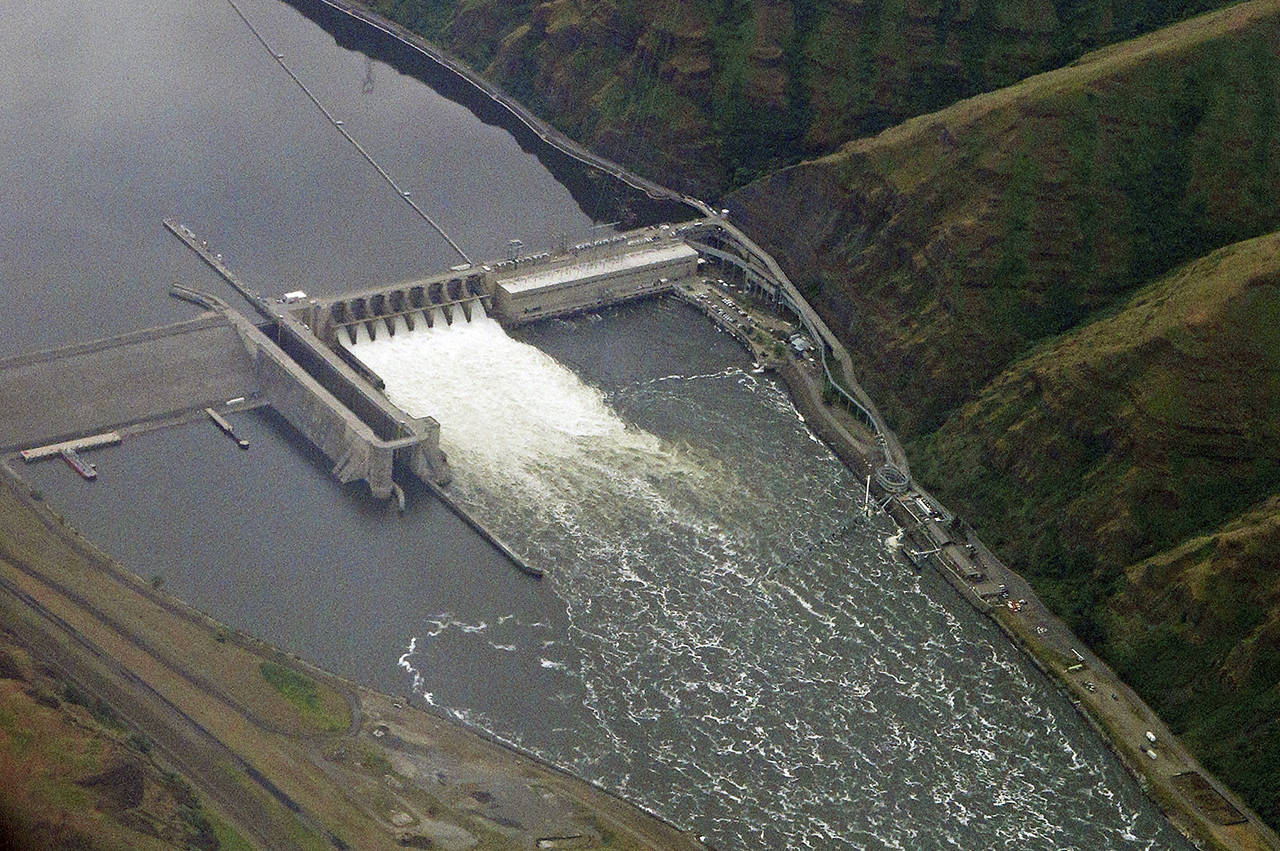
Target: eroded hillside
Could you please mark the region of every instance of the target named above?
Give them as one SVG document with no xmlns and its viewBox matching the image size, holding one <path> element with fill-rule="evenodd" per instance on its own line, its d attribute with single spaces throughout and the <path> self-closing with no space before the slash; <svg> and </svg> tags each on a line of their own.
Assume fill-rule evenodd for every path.
<svg viewBox="0 0 1280 851">
<path fill-rule="evenodd" d="M 1116 312 L 1042 346 L 1004 371 L 915 448 L 917 474 L 935 483 L 1038 588 L 1204 758 L 1273 822 L 1280 817 L 1280 554 L 1280 233 L 1275 233 L 1216 251 L 1140 291 Z"/>
<path fill-rule="evenodd" d="M 849 346 L 873 396 L 904 437 L 928 433 L 1031 343 L 1063 331 L 1184 261 L 1280 226 L 1280 4 L 1267 1 L 1236 6 L 1088 56 L 1080 63 L 906 122 L 874 138 L 854 141 L 829 157 L 790 168 L 735 193 L 730 204 L 748 230 L 761 238 Z"/>
</svg>

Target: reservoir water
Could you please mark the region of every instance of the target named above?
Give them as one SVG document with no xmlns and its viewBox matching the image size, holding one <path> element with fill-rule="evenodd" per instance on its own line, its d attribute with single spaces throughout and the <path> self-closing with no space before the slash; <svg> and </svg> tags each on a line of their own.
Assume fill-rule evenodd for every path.
<svg viewBox="0 0 1280 851">
<path fill-rule="evenodd" d="M 350 26 L 335 28 L 345 44 L 279 0 L 234 0 L 273 48 L 264 48 L 226 0 L 8 0 L 0 36 L 7 79 L 0 91 L 0 187 L 6 226 L 0 229 L 0 356 L 129 331 L 190 316 L 191 308 L 165 295 L 174 280 L 225 294 L 220 281 L 162 227 L 163 218 L 178 218 L 207 240 L 238 272 L 268 295 L 299 289 L 321 295 L 436 273 L 459 261 L 457 255 L 389 186 L 290 79 L 272 55 L 276 51 L 351 133 L 477 260 L 504 255 L 508 239 L 520 239 L 530 248 L 583 239 L 595 220 L 643 220 L 666 211 L 529 138 L 494 125 L 493 104 L 473 97 L 463 106 L 403 72 L 430 70 L 423 58 Z M 461 96 L 466 90 L 437 71 L 436 84 Z"/>
<path fill-rule="evenodd" d="M 525 329 L 514 340 L 486 319 L 359 347 L 405 408 L 438 417 L 457 477 L 452 491 L 550 576 L 540 584 L 523 577 L 424 492 L 412 492 L 405 517 L 330 478 L 326 465 L 271 414 L 239 414 L 234 425 L 254 444 L 245 454 L 205 423 L 147 433 L 94 456 L 101 478 L 90 486 L 56 463 L 21 470 L 86 534 L 127 565 L 223 620 L 375 687 L 419 699 L 619 792 L 725 848 L 862 848 L 1159 849 L 1187 847 L 1059 693 L 935 576 L 911 574 L 884 547 L 893 527 L 859 511 L 860 486 L 811 435 L 774 381 L 752 373 L 740 350 L 692 310 L 673 302 L 651 302 Z M 233 266 L 269 290 L 329 291 L 432 272 L 453 262 L 448 249 L 336 134 L 222 0 L 19 3 L 0 40 L 21 84 L 0 93 L 0 139 L 7 147 L 0 283 L 11 307 L 0 322 L 6 353 L 130 330 L 191 312 L 161 295 L 173 278 L 226 294 L 158 224 L 171 215 L 210 235 Z M 469 251 L 500 253 L 508 237 L 543 243 L 628 206 L 520 147 L 520 140 L 397 69 L 412 64 L 387 44 L 358 51 L 348 30 L 338 38 L 275 0 L 236 0 L 316 93 L 348 115 L 351 129 Z"/>
</svg>

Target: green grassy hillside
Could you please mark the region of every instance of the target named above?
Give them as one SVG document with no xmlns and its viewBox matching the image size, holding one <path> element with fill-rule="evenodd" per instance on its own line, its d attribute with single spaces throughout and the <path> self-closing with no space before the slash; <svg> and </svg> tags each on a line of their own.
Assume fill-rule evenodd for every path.
<svg viewBox="0 0 1280 851">
<path fill-rule="evenodd" d="M 737 185 L 808 155 L 823 154 L 849 138 L 876 132 L 908 117 L 936 110 L 962 97 L 1010 84 L 1027 75 L 1066 63 L 1086 51 L 1224 4 L 1222 0 L 971 0 L 865 0 L 857 3 L 814 0 L 666 0 L 655 4 L 630 0 L 516 0 L 366 0 L 374 9 L 445 45 L 580 141 L 673 185 L 705 193 Z"/>
<path fill-rule="evenodd" d="M 1177 547 L 1128 568 L 1117 594 L 1107 602 L 1102 615 L 1107 653 L 1122 674 L 1152 696 L 1154 706 L 1219 776 L 1225 778 L 1273 825 L 1280 824 L 1280 578 L 1280 497 L 1272 496 L 1207 534 L 1194 536 Z"/>
<path fill-rule="evenodd" d="M 914 448 L 916 472 L 981 528 L 984 534 L 1121 673 L 1207 761 L 1274 823 L 1280 817 L 1280 503 L 1280 232 L 1217 250 L 1144 288 L 1113 313 L 1039 347 L 1007 369 Z"/>
<path fill-rule="evenodd" d="M 913 120 L 746 187 L 734 196 L 734 214 L 774 252 L 851 349 L 864 383 L 905 438 L 916 476 L 967 517 L 998 552 L 1032 580 L 1044 597 L 1149 700 L 1201 756 L 1275 825 L 1280 819 L 1280 373 L 1280 2 L 1269 0 L 1228 8 L 1096 53 L 1070 66 Z"/>
<path fill-rule="evenodd" d="M 1280 227 L 1280 3 L 1264 0 L 1217 12 L 1087 56 L 1077 64 L 906 122 L 875 137 L 850 143 L 833 155 L 787 169 L 734 194 L 729 206 L 785 266 L 852 351 L 869 390 L 899 431 L 909 437 L 930 432 L 1028 346 L 1073 326 L 1185 260 Z"/>
</svg>

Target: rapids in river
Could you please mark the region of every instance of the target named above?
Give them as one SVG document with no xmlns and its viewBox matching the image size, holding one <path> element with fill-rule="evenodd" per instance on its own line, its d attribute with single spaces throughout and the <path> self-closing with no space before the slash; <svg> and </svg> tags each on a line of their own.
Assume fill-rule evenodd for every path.
<svg viewBox="0 0 1280 851">
<path fill-rule="evenodd" d="M 542 348 L 512 337 L 487 316 L 359 342 L 351 350 L 386 381 L 388 397 L 411 414 L 436 416 L 455 473 L 452 494 L 541 568 L 568 611 L 567 631 L 511 619 L 477 623 L 444 611 L 406 641 L 400 661 L 422 695 L 446 710 L 624 794 L 729 848 L 1167 848 L 1181 841 L 1131 786 L 1055 690 L 992 629 L 934 577 L 918 577 L 892 556 L 893 523 L 863 510 L 861 485 L 806 428 L 781 387 L 731 359 L 716 364 L 683 349 L 678 329 L 689 309 L 668 302 L 624 310 L 623 328 L 597 316 L 542 324 L 529 333 Z M 530 644 L 561 682 L 543 725 L 515 727 L 483 708 L 443 699 L 432 670 L 439 655 L 465 653 L 488 659 Z M 608 343 L 609 333 L 626 333 L 632 343 Z"/>
</svg>

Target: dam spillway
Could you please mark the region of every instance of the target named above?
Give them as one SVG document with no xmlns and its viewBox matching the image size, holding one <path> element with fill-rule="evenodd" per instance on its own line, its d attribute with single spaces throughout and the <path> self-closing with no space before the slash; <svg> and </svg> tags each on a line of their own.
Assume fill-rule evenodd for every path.
<svg viewBox="0 0 1280 851">
<path fill-rule="evenodd" d="M 331 346 L 393 335 L 400 331 L 470 320 L 476 304 L 507 327 L 604 307 L 660 293 L 697 274 L 700 256 L 670 227 L 662 224 L 552 251 L 511 256 L 479 265 L 463 264 L 433 276 L 306 301 L 293 306 L 289 312 L 313 331 L 316 337 Z"/>
<path fill-rule="evenodd" d="M 637 458 L 661 452 L 660 444 L 651 436 L 628 430 L 600 395 L 539 349 L 512 338 L 498 321 L 477 312 L 468 323 L 441 324 L 351 345 L 353 353 L 386 381 L 389 400 L 413 416 L 431 415 L 441 423 L 442 440 L 456 475 L 451 487 L 466 498 L 469 482 L 490 481 L 527 490 L 531 482 L 538 482 L 536 494 L 528 495 L 544 506 L 560 505 L 564 500 L 591 498 L 580 489 L 581 479 L 564 480 L 562 471 L 588 463 L 588 458 L 606 447 L 622 445 Z M 607 462 L 603 457 L 594 478 L 609 479 Z"/>
<path fill-rule="evenodd" d="M 271 302 L 239 277 L 208 244 L 186 225 L 167 218 L 163 225 L 251 304 L 271 326 L 275 340 L 269 341 L 221 301 L 175 285 L 174 295 L 220 311 L 238 328 L 254 355 L 258 374 L 270 378 L 272 404 L 334 463 L 333 473 L 343 482 L 363 478 L 378 499 L 404 493 L 393 480 L 394 468 L 408 469 L 524 571 L 540 577 L 541 570 L 524 562 L 482 524 L 461 510 L 439 489 L 453 474 L 439 446 L 439 424 L 432 416 L 393 407 L 384 394 L 385 380 L 355 353 L 357 345 L 490 318 L 490 310 L 508 326 L 605 307 L 664 292 L 698 273 L 699 255 L 667 224 L 573 246 L 567 250 L 513 256 L 478 268 L 467 262 L 433 277 L 322 299 L 308 299 L 302 291 Z"/>
</svg>

